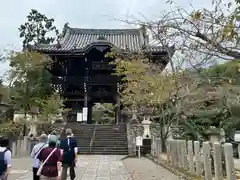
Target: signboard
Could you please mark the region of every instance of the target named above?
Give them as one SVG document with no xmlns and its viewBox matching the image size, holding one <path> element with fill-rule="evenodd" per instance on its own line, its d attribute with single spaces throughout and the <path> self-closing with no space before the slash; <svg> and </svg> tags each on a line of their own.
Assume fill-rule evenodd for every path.
<svg viewBox="0 0 240 180">
<path fill-rule="evenodd" d="M 83 111 L 82 116 L 82 121 L 87 121 L 88 113 L 88 108 L 86 107 L 84 107 L 82 113 Z"/>
<path fill-rule="evenodd" d="M 240 142 L 240 132 L 239 131 L 235 131 L 237 132 L 234 134 L 234 141 L 236 142 Z"/>
<path fill-rule="evenodd" d="M 83 117 L 82 113 L 77 113 L 77 122 L 81 122 L 83 118 L 81 117 Z"/>
<path fill-rule="evenodd" d="M 136 146 L 142 146 L 143 144 L 143 140 L 142 136 L 137 136 L 136 139 Z"/>
</svg>

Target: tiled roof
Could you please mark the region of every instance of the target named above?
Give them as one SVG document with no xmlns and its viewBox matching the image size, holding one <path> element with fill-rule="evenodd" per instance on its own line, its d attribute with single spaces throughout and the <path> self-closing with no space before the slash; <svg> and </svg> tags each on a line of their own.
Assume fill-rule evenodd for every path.
<svg viewBox="0 0 240 180">
<path fill-rule="evenodd" d="M 63 38 L 59 42 L 59 44 L 47 45 L 42 44 L 35 46 L 35 50 L 36 49 L 40 51 L 51 52 L 59 52 L 80 51 L 84 51 L 92 44 L 108 44 L 118 48 L 126 50 L 127 49 L 131 51 L 137 52 L 142 50 L 147 51 L 156 52 L 163 51 L 162 47 L 157 46 L 153 46 L 145 45 L 144 47 L 144 39 L 143 34 L 141 29 L 85 29 L 73 28 L 67 27 L 66 33 Z"/>
</svg>

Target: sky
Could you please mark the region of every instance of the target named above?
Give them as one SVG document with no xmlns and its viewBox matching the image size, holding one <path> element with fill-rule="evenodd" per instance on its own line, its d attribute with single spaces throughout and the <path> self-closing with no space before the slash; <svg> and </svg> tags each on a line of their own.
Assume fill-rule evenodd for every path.
<svg viewBox="0 0 240 180">
<path fill-rule="evenodd" d="M 18 27 L 26 21 L 26 17 L 31 9 L 36 9 L 50 18 L 54 18 L 56 27 L 61 31 L 65 22 L 69 22 L 69 27 L 84 28 L 127 28 L 131 26 L 120 22 L 120 20 L 125 20 L 133 17 L 138 18 L 144 17 L 148 19 L 153 19 L 158 17 L 159 13 L 170 10 L 169 5 L 165 3 L 166 0 L 90 0 L 70 0 L 66 1 L 62 0 L 8 0 L 3 2 L 0 7 L 0 20 L 1 24 L 0 33 L 0 51 L 9 50 L 21 50 L 21 40 L 19 37 Z M 182 7 L 190 9 L 189 3 L 190 1 L 195 9 L 204 7 L 206 8 L 211 7 L 211 0 L 175 0 L 176 3 Z M 4 63 L 0 65 L 0 75 L 4 73 L 8 68 L 8 63 Z"/>
</svg>

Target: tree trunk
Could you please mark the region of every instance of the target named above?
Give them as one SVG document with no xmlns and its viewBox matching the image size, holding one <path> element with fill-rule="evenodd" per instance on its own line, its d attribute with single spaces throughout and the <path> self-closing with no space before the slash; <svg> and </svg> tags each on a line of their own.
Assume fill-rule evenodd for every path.
<svg viewBox="0 0 240 180">
<path fill-rule="evenodd" d="M 27 128 L 26 124 L 27 118 L 27 108 L 25 105 L 24 112 L 24 117 L 25 121 L 23 127 L 23 136 L 26 136 L 27 134 Z"/>
<path fill-rule="evenodd" d="M 165 153 L 167 149 L 166 146 L 166 139 L 161 137 L 161 144 L 162 152 Z"/>
</svg>

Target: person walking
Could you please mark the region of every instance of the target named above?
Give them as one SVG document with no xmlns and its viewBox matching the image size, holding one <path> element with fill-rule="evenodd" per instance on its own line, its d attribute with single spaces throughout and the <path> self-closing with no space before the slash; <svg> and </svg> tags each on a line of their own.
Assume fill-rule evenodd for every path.
<svg viewBox="0 0 240 180">
<path fill-rule="evenodd" d="M 7 180 L 8 176 L 10 172 L 12 156 L 11 151 L 8 149 L 9 145 L 9 140 L 7 139 L 1 139 L 0 142 L 0 180 Z"/>
<path fill-rule="evenodd" d="M 41 164 L 37 173 L 37 175 L 40 175 L 40 180 L 60 180 L 61 168 L 61 163 L 62 159 L 61 150 L 55 146 L 57 142 L 56 139 L 52 139 L 50 138 L 48 142 L 48 147 L 46 147 L 40 151 L 39 155 L 36 157 L 40 160 Z"/>
<path fill-rule="evenodd" d="M 61 180 L 67 180 L 67 173 L 68 167 L 70 170 L 70 179 L 73 180 L 74 180 L 76 176 L 75 171 L 75 166 L 77 162 L 77 151 L 78 153 L 77 143 L 75 137 L 72 136 L 73 134 L 71 129 L 66 129 L 65 135 L 66 133 L 66 138 L 61 141 L 60 145 L 60 149 L 62 149 L 63 156 L 62 163 L 62 167 Z"/>
<path fill-rule="evenodd" d="M 37 173 L 39 166 L 39 160 L 37 158 L 38 155 L 42 149 L 48 146 L 47 142 L 48 138 L 46 134 L 42 134 L 39 138 L 39 143 L 36 144 L 33 148 L 31 154 L 32 159 L 33 157 L 33 180 L 39 180 L 39 175 L 38 177 Z"/>
</svg>

